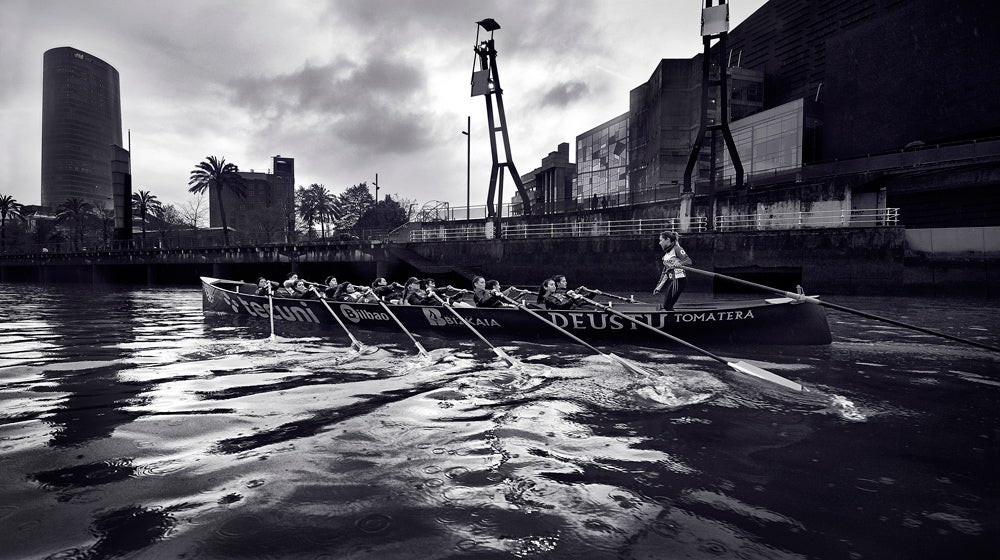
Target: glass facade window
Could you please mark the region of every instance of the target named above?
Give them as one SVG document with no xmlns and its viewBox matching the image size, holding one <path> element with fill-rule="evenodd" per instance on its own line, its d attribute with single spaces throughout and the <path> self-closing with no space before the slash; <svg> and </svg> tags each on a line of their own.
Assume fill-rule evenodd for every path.
<svg viewBox="0 0 1000 560">
<path fill-rule="evenodd" d="M 628 112 L 577 137 L 577 179 L 573 186 L 573 197 L 586 208 L 595 195 L 602 206 L 607 199 L 612 204 L 616 204 L 623 200 L 628 189 Z"/>
<path fill-rule="evenodd" d="M 800 99 L 731 123 L 731 131 L 747 178 L 764 174 L 801 167 L 803 160 L 802 148 L 805 124 L 804 109 L 804 100 Z M 727 153 L 723 150 L 724 179 L 732 180 L 735 176 L 734 168 Z"/>
</svg>

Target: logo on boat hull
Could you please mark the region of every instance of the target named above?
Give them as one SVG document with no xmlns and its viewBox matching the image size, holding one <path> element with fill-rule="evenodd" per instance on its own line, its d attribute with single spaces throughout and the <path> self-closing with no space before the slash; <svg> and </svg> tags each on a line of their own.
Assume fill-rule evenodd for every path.
<svg viewBox="0 0 1000 560">
<path fill-rule="evenodd" d="M 364 309 L 356 309 L 351 306 L 343 303 L 339 308 L 341 314 L 345 318 L 353 323 L 359 323 L 363 320 L 389 321 L 390 317 L 386 314 L 382 312 L 371 312 Z"/>
<path fill-rule="evenodd" d="M 423 313 L 431 326 L 439 326 L 462 325 L 461 321 L 453 316 L 443 314 L 440 309 L 434 308 L 424 308 Z M 496 327 L 502 327 L 495 319 L 478 318 L 473 317 L 466 318 L 466 321 L 473 326 Z"/>
<path fill-rule="evenodd" d="M 690 323 L 738 321 L 754 319 L 753 310 L 743 310 L 704 312 L 689 312 L 628 314 L 628 316 L 651 327 L 662 330 L 670 323 Z M 594 313 L 584 313 L 578 312 L 558 313 L 548 312 L 549 319 L 559 327 L 574 330 L 637 330 L 638 326 L 617 316 Z"/>
<path fill-rule="evenodd" d="M 275 319 L 292 322 L 313 323 L 322 323 L 305 302 L 298 302 L 298 305 L 288 305 L 275 303 L 273 307 Z M 257 302 L 221 291 L 224 301 L 235 312 L 265 319 L 270 319 L 269 307 Z"/>
</svg>

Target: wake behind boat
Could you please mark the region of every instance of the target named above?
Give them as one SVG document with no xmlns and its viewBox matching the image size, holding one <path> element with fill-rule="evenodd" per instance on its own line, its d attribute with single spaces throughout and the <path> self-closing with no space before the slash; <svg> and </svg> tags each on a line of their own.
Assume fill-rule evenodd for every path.
<svg viewBox="0 0 1000 560">
<path fill-rule="evenodd" d="M 657 310 L 654 305 L 626 304 L 614 306 L 614 310 L 663 332 L 697 343 L 792 345 L 811 345 L 828 344 L 832 341 L 825 311 L 821 306 L 804 304 L 787 297 L 760 300 L 679 307 L 672 311 Z M 338 318 L 346 324 L 364 330 L 399 331 L 399 327 L 379 303 L 356 303 L 273 297 L 274 321 L 338 326 Z M 648 329 L 640 328 L 630 321 L 599 309 L 579 309 L 565 310 L 537 309 L 538 313 L 559 327 L 590 341 L 603 340 L 626 341 L 630 344 L 661 346 L 670 342 Z M 527 340 L 566 337 L 563 333 L 522 310 L 513 308 L 483 308 L 454 306 L 453 310 L 483 334 L 501 334 Z M 270 320 L 268 296 L 255 296 L 256 285 L 237 281 L 202 277 L 203 310 L 250 316 Z M 390 305 L 391 311 L 407 329 L 415 333 L 452 337 L 468 337 L 469 329 L 449 311 L 440 306 Z"/>
</svg>

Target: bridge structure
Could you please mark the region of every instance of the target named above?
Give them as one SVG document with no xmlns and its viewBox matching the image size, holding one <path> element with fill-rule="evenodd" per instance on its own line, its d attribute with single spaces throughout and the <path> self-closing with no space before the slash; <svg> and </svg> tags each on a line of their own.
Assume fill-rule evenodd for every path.
<svg viewBox="0 0 1000 560">
<path fill-rule="evenodd" d="M 253 246 L 125 249 L 94 249 L 0 255 L 0 282 L 144 284 L 151 285 L 196 284 L 200 276 L 253 280 L 260 276 L 275 279 L 283 278 L 287 272 L 311 272 L 317 282 L 338 270 L 363 272 L 372 276 L 385 276 L 405 262 L 388 250 L 382 241 L 339 241 L 327 243 L 290 244 L 273 244 Z"/>
</svg>

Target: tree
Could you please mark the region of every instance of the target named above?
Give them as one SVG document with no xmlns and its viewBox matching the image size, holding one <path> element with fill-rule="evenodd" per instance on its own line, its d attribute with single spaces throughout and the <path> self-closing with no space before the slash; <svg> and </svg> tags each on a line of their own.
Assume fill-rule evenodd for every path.
<svg viewBox="0 0 1000 560">
<path fill-rule="evenodd" d="M 270 208 L 251 208 L 246 215 L 247 221 L 250 225 L 249 229 L 254 243 L 272 243 L 276 237 L 280 239 L 282 232 L 286 230 L 287 226 L 287 222 L 286 217 Z"/>
<path fill-rule="evenodd" d="M 325 238 L 327 234 L 326 226 L 328 223 L 332 226 L 338 219 L 337 200 L 329 191 L 326 187 L 320 184 L 314 184 L 309 187 L 312 192 L 312 199 L 315 205 L 316 214 L 320 224 L 321 236 Z"/>
<path fill-rule="evenodd" d="M 373 229 L 390 231 L 408 222 L 407 211 L 397 202 L 388 196 L 386 199 L 377 203 L 363 214 L 354 227 L 360 229 Z"/>
<path fill-rule="evenodd" d="M 133 214 L 140 218 L 141 222 L 142 240 L 142 246 L 145 247 L 146 232 L 147 214 L 151 213 L 158 216 L 162 211 L 162 205 L 156 196 L 147 191 L 140 189 L 137 193 L 133 193 L 131 202 L 132 206 Z"/>
<path fill-rule="evenodd" d="M 296 213 L 305 225 L 307 237 L 311 238 L 315 235 L 315 231 L 314 227 L 317 220 L 317 206 L 314 197 L 314 191 L 310 188 L 299 186 L 296 190 L 295 195 Z"/>
<path fill-rule="evenodd" d="M 225 158 L 217 158 L 213 156 L 207 156 L 206 160 L 199 163 L 191 172 L 189 183 L 189 193 L 203 193 L 207 190 L 211 194 L 214 190 L 219 206 L 219 213 L 223 228 L 224 245 L 229 246 L 229 237 L 224 205 L 224 194 L 228 191 L 240 198 L 245 198 L 247 194 L 247 183 L 239 173 L 238 167 L 234 164 L 225 162 Z"/>
<path fill-rule="evenodd" d="M 339 212 L 337 208 L 338 201 L 324 185 L 315 183 L 307 187 L 299 187 L 295 195 L 298 215 L 306 225 L 308 237 L 314 237 L 314 226 L 319 223 L 321 237 L 327 237 L 327 225 L 334 223 L 338 220 Z"/>
<path fill-rule="evenodd" d="M 77 249 L 79 245 L 83 243 L 83 232 L 85 221 L 93 209 L 93 205 L 78 198 L 72 197 L 57 206 L 56 223 L 61 224 L 69 222 L 72 230 L 74 234 L 72 238 L 74 249 Z"/>
<path fill-rule="evenodd" d="M 338 196 L 336 205 L 340 216 L 340 224 L 341 228 L 349 228 L 355 226 L 359 218 L 370 208 L 376 203 L 366 182 L 346 188 L 345 192 Z"/>
<path fill-rule="evenodd" d="M 93 210 L 100 224 L 103 243 L 104 248 L 108 246 L 114 227 L 114 222 L 115 214 L 113 209 L 104 207 L 100 207 Z"/>
<path fill-rule="evenodd" d="M 23 205 L 19 203 L 11 195 L 0 195 L 0 250 L 6 249 L 6 225 L 8 218 L 15 218 L 24 219 L 22 214 L 23 210 Z"/>
<path fill-rule="evenodd" d="M 194 196 L 179 209 L 179 213 L 182 219 L 184 224 L 189 224 L 193 229 L 198 229 L 199 223 L 207 219 L 206 213 L 207 209 L 205 205 L 204 193 L 200 193 Z"/>
</svg>

